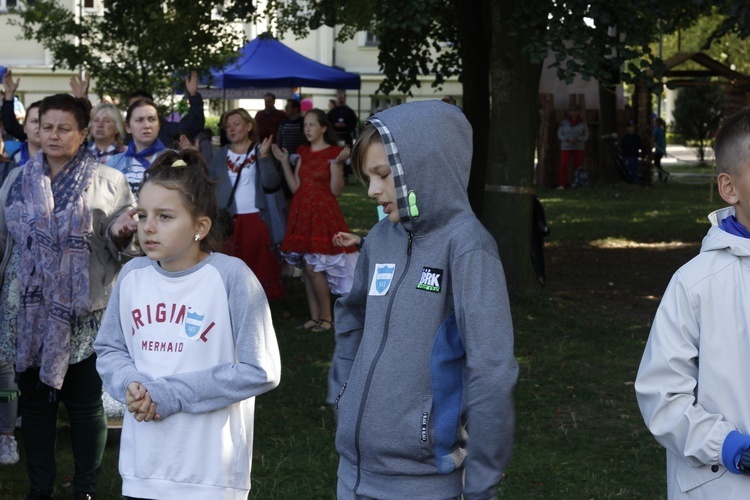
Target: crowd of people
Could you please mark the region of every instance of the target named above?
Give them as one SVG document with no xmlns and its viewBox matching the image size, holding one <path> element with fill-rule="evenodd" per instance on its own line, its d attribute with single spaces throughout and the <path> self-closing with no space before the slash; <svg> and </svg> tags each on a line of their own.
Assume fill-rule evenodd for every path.
<svg viewBox="0 0 750 500">
<path fill-rule="evenodd" d="M 20 397 L 0 404 L 0 466 L 26 460 L 30 500 L 54 499 L 58 407 L 63 402 L 68 414 L 75 470 L 71 483 L 75 500 L 94 500 L 108 431 L 102 395 L 116 399 L 123 412 L 119 465 L 124 499 L 246 499 L 250 491 L 255 397 L 279 386 L 282 362 L 269 303 L 285 296 L 284 267 L 298 268 L 308 302 L 298 329 L 335 334 L 326 398 L 336 417 L 335 447 L 339 454 L 337 497 L 343 500 L 385 498 L 494 499 L 511 457 L 515 420 L 513 392 L 518 376 L 508 293 L 496 243 L 472 212 L 466 190 L 470 173 L 472 130 L 454 98 L 406 103 L 371 115 L 361 127 L 342 90 L 324 112 L 288 98 L 282 112 L 270 93 L 256 116 L 239 107 L 220 117 L 221 146 L 212 146 L 195 73 L 184 79 L 189 112 L 177 122 L 165 120 L 150 93 L 133 91 L 124 114 L 113 102 L 88 102 L 89 76 L 71 78 L 71 93 L 54 94 L 28 106 L 23 125 L 16 119 L 14 102 L 20 83 L 9 70 L 3 77 L 2 130 L 20 143 L 14 154 L 3 157 L 0 194 L 0 389 L 20 390 Z M 634 387 L 647 428 L 666 449 L 668 497 L 742 498 L 747 490 L 742 474 L 750 474 L 750 438 L 744 384 L 746 367 L 742 336 L 748 320 L 742 312 L 750 222 L 747 178 L 750 110 L 728 118 L 715 139 L 719 194 L 731 206 L 714 213 L 700 255 L 677 271 L 658 308 Z M 579 108 L 573 105 L 557 131 L 561 146 L 559 188 L 570 186 L 570 163 L 579 186 L 589 130 Z M 351 233 L 337 200 L 352 174 L 366 185 L 382 216 L 365 237 Z M 638 182 L 638 162 L 650 153 L 632 122 L 618 144 L 631 182 Z M 670 177 L 659 162 L 667 152 L 663 119 L 654 119 L 655 164 L 662 183 Z M 24 447 L 20 454 L 15 434 L 19 419 Z M 737 293 L 732 300 L 721 300 L 728 286 Z"/>
<path fill-rule="evenodd" d="M 121 405 L 123 417 L 119 465 L 125 499 L 248 498 L 253 441 L 254 397 L 278 386 L 282 362 L 268 302 L 285 296 L 282 268 L 299 268 L 308 306 L 298 329 L 336 334 L 326 397 L 338 418 L 336 445 L 341 457 L 337 490 L 339 498 L 490 498 L 497 489 L 511 456 L 514 422 L 512 395 L 517 375 L 508 297 L 496 244 L 471 211 L 466 191 L 471 160 L 471 126 L 455 103 L 433 101 L 401 105 L 371 116 L 359 137 L 359 122 L 341 90 L 327 112 L 314 108 L 303 111 L 298 99 L 288 99 L 282 112 L 271 93 L 254 118 L 243 108 L 228 110 L 220 120 L 222 146 L 211 146 L 195 73 L 184 79 L 189 111 L 179 122 L 162 119 L 157 102 L 145 91 L 133 91 L 123 113 L 110 101 L 92 107 L 88 99 L 89 76 L 71 78 L 71 94 L 54 94 L 28 106 L 23 126 L 16 119 L 12 105 L 20 83 L 9 70 L 4 76 L 3 129 L 23 144 L 8 163 L 0 190 L 0 388 L 21 390 L 19 399 L 0 404 L 0 465 L 26 460 L 30 500 L 54 498 L 58 406 L 63 402 L 68 414 L 75 468 L 71 487 L 75 500 L 95 499 L 108 427 L 102 400 L 105 391 Z M 352 234 L 337 200 L 352 173 L 365 184 L 384 215 L 365 238 Z M 20 455 L 14 433 L 19 414 L 24 447 Z M 443 123 L 438 133 L 420 124 Z M 469 421 L 485 421 L 468 432 Z"/>
<path fill-rule="evenodd" d="M 152 96 L 142 90 L 131 93 L 125 115 L 110 101 L 92 107 L 87 98 L 89 77 L 71 79 L 72 94 L 54 94 L 28 106 L 23 126 L 16 120 L 14 102 L 20 83 L 9 70 L 3 77 L 2 129 L 21 143 L 14 155 L 4 157 L 0 198 L 0 389 L 20 390 L 20 399 L 0 403 L 0 466 L 20 461 L 15 431 L 20 414 L 30 500 L 54 499 L 58 407 L 63 402 L 68 414 L 75 469 L 71 484 L 75 500 L 94 500 L 108 429 L 102 399 L 105 389 L 124 409 L 119 462 L 124 499 L 246 499 L 250 491 L 255 397 L 279 386 L 282 361 L 268 301 L 284 297 L 283 266 L 299 268 L 309 308 L 298 329 L 335 334 L 326 399 L 336 415 L 335 445 L 339 455 L 337 498 L 344 500 L 384 498 L 494 499 L 511 457 L 515 420 L 513 393 L 518 374 L 508 293 L 496 243 L 473 213 L 467 193 L 472 154 L 472 129 L 453 97 L 404 104 L 373 114 L 362 126 L 340 90 L 327 113 L 289 98 L 281 112 L 272 93 L 255 117 L 240 107 L 221 116 L 221 146 L 212 146 L 195 73 L 184 79 L 189 111 L 179 122 L 164 121 Z M 715 139 L 719 194 L 731 206 L 713 213 L 700 255 L 677 271 L 658 309 L 635 383 L 638 402 L 648 428 L 667 450 L 667 490 L 670 498 L 742 498 L 748 489 L 741 474 L 750 474 L 750 424 L 744 395 L 746 315 L 742 311 L 750 223 L 749 184 L 750 110 L 729 117 Z M 366 236 L 352 235 L 337 200 L 350 173 L 363 182 L 383 215 Z M 557 131 L 562 149 L 559 188 L 569 185 L 569 165 L 582 170 L 588 127 L 574 105 Z M 632 123 L 620 144 L 632 183 L 638 180 L 637 161 L 647 153 Z M 670 178 L 659 162 L 666 152 L 663 120 L 654 120 L 655 160 L 661 181 Z"/>
</svg>

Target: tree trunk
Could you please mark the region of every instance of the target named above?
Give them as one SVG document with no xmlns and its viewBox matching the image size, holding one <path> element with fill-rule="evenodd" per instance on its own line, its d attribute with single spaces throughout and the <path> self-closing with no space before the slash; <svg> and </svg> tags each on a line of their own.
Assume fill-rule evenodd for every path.
<svg viewBox="0 0 750 500">
<path fill-rule="evenodd" d="M 599 85 L 600 128 L 600 137 L 591 139 L 600 141 L 600 154 L 599 183 L 610 184 L 621 180 L 614 159 L 614 155 L 610 144 L 612 140 L 618 141 L 617 134 L 617 126 L 616 105 L 617 97 L 615 91 L 615 86 L 603 83 Z"/>
<path fill-rule="evenodd" d="M 468 189 L 469 200 L 476 215 L 481 218 L 483 203 L 485 178 L 487 166 L 487 150 L 489 138 L 490 116 L 489 67 L 490 41 L 492 37 L 491 26 L 489 19 L 489 2 L 482 0 L 454 0 L 454 9 L 461 42 L 460 53 L 462 62 L 463 110 L 473 129 L 473 150 L 472 165 Z"/>
<path fill-rule="evenodd" d="M 523 52 L 530 34 L 528 30 L 509 37 L 506 20 L 514 2 L 492 2 L 491 10 L 492 34 L 490 61 L 490 78 L 492 99 L 487 169 L 482 221 L 497 240 L 511 296 L 516 298 L 537 296 L 541 291 L 541 283 L 537 280 L 532 263 L 531 239 L 534 153 L 539 124 L 538 99 L 538 83 L 540 79 L 542 64 L 531 64 L 528 54 Z"/>
</svg>

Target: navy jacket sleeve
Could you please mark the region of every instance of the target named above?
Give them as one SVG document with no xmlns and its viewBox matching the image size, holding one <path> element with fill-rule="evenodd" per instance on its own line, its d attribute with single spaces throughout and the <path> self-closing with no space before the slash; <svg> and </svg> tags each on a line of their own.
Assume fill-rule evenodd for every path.
<svg viewBox="0 0 750 500">
<path fill-rule="evenodd" d="M 205 117 L 203 107 L 203 99 L 199 92 L 194 95 L 188 97 L 189 101 L 189 110 L 187 114 L 179 123 L 167 122 L 162 119 L 159 139 L 168 147 L 171 145 L 174 139 L 182 133 L 192 139 L 205 127 Z"/>
<path fill-rule="evenodd" d="M 24 130 L 23 126 L 19 124 L 15 117 L 14 102 L 4 99 L 2 102 L 2 111 L 1 109 L 3 127 L 6 132 L 21 141 L 27 141 L 27 135 Z"/>
</svg>

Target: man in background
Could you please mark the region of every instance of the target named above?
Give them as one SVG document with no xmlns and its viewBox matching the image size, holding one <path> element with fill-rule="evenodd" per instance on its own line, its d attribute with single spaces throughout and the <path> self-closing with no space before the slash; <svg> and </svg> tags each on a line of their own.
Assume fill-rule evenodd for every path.
<svg viewBox="0 0 750 500">
<path fill-rule="evenodd" d="M 286 116 L 285 112 L 275 108 L 276 95 L 267 92 L 264 96 L 265 107 L 254 116 L 258 126 L 259 138 L 261 141 L 273 135 L 273 143 L 277 142 L 277 132 L 282 121 Z"/>
<path fill-rule="evenodd" d="M 343 141 L 345 145 L 351 146 L 355 137 L 358 124 L 358 118 L 354 111 L 346 104 L 346 91 L 342 89 L 337 91 L 337 106 L 328 112 L 328 117 L 333 127 L 339 141 Z"/>
</svg>

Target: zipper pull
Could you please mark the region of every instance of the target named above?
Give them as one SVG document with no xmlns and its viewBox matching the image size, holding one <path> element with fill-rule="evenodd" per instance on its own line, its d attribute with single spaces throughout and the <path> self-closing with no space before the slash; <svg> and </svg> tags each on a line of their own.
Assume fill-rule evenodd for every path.
<svg viewBox="0 0 750 500">
<path fill-rule="evenodd" d="M 412 251 L 413 234 L 411 231 L 407 231 L 408 235 L 408 240 L 407 255 L 410 256 Z"/>
<path fill-rule="evenodd" d="M 346 388 L 347 384 L 348 383 L 345 383 L 339 393 L 336 399 L 335 400 L 334 406 L 337 411 L 338 409 L 339 401 L 343 394 Z"/>
</svg>

